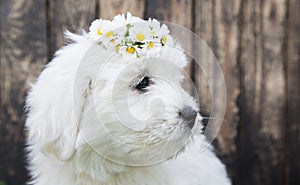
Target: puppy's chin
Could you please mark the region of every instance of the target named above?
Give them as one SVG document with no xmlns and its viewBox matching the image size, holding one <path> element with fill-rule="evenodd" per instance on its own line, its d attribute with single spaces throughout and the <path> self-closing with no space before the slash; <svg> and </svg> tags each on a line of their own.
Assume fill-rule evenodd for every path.
<svg viewBox="0 0 300 185">
<path fill-rule="evenodd" d="M 106 159 L 115 163 L 130 166 L 146 166 L 156 164 L 174 158 L 179 155 L 190 141 L 194 133 L 197 125 L 191 129 L 186 125 L 182 125 L 181 121 L 177 123 L 181 126 L 173 126 L 174 129 L 168 129 L 167 124 L 169 123 L 163 122 L 152 127 L 137 131 L 130 129 L 116 122 L 117 123 L 110 123 L 104 130 L 103 128 L 98 133 L 98 137 L 88 140 L 81 148 L 85 148 L 81 152 L 93 152 Z M 97 128 L 93 127 L 93 132 L 97 132 Z M 105 130 L 105 133 L 102 131 Z"/>
</svg>

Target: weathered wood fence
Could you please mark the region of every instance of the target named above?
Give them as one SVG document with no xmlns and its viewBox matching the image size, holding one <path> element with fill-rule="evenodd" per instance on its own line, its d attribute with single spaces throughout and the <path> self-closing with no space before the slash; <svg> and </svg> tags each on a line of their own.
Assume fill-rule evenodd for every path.
<svg viewBox="0 0 300 185">
<path fill-rule="evenodd" d="M 208 44 L 215 54 L 222 68 L 225 78 L 227 90 L 227 106 L 223 125 L 215 143 L 217 153 L 226 164 L 234 185 L 274 185 L 281 184 L 300 185 L 300 50 L 300 1 L 296 0 L 115 0 L 111 1 L 107 0 L 0 0 L 1 35 L 0 52 L 0 120 L 0 185 L 23 185 L 28 178 L 24 165 L 24 142 L 25 134 L 23 130 L 24 122 L 24 99 L 30 83 L 34 80 L 57 49 L 63 45 L 64 41 L 62 32 L 66 29 L 77 32 L 82 28 L 87 29 L 91 21 L 96 17 L 111 18 L 117 13 L 129 11 L 136 15 L 146 18 L 151 17 L 183 25 L 199 35 Z M 201 103 L 209 108 L 210 99 L 207 84 L 203 83 L 199 69 L 192 66 L 190 72 L 199 90 Z"/>
</svg>

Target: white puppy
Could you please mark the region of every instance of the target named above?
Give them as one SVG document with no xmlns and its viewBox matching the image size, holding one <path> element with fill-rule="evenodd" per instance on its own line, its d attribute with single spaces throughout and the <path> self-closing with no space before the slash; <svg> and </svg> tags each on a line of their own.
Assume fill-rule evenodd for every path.
<svg viewBox="0 0 300 185">
<path fill-rule="evenodd" d="M 145 21 L 127 14 L 127 16 L 119 15 L 112 21 L 98 19 L 92 23 L 89 34 L 78 35 L 67 33 L 67 37 L 74 42 L 59 50 L 52 61 L 48 64 L 29 93 L 27 100 L 28 115 L 26 125 L 29 134 L 28 141 L 28 154 L 29 167 L 32 177 L 31 184 L 40 185 L 212 185 L 225 185 L 230 184 L 224 166 L 214 154 L 211 147 L 201 133 L 201 116 L 196 101 L 180 87 L 183 79 L 183 68 L 187 62 L 182 49 L 172 38 L 167 27 L 154 19 Z"/>
</svg>

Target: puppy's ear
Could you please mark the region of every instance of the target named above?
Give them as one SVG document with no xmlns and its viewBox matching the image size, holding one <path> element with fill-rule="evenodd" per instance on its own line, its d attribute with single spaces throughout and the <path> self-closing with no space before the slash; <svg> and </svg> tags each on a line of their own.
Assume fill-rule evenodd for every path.
<svg viewBox="0 0 300 185">
<path fill-rule="evenodd" d="M 76 89 L 73 84 L 69 84 L 61 78 L 61 82 L 53 83 L 53 79 L 45 78 L 42 76 L 37 83 L 32 89 L 28 96 L 27 100 L 28 116 L 26 122 L 26 127 L 29 131 L 28 144 L 32 146 L 34 152 L 40 152 L 50 160 L 58 164 L 62 163 L 70 159 L 76 150 L 75 145 L 78 137 L 81 115 L 85 105 L 90 89 L 91 82 L 85 80 L 85 86 L 82 86 L 81 89 Z M 48 74 L 50 69 L 45 69 Z"/>
<path fill-rule="evenodd" d="M 77 127 L 75 122 L 71 123 L 73 121 L 71 121 L 62 129 L 64 129 L 59 135 L 48 140 L 43 140 L 45 141 L 41 146 L 41 152 L 48 158 L 53 161 L 57 163 L 60 163 L 69 159 L 73 154 L 75 150 L 75 145 L 76 139 L 78 135 L 78 127 Z"/>
<path fill-rule="evenodd" d="M 65 122 L 64 127 L 61 127 L 61 132 L 57 138 L 44 144 L 42 148 L 42 153 L 54 161 L 59 162 L 68 160 L 72 156 L 76 149 L 75 145 L 77 140 L 82 116 L 86 106 L 88 104 L 88 100 L 91 92 L 92 81 L 89 79 L 87 84 L 86 80 L 84 85 L 81 84 L 81 88 L 76 88 L 76 84 L 73 90 L 73 103 L 72 107 L 67 107 L 72 109 L 70 114 L 64 114 L 60 115 L 61 119 L 57 119 Z M 70 120 L 63 120 L 64 116 L 68 117 L 70 115 Z"/>
</svg>

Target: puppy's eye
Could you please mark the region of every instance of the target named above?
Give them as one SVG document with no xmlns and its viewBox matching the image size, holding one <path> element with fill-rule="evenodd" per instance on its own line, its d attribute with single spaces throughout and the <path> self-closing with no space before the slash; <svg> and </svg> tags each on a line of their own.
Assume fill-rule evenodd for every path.
<svg viewBox="0 0 300 185">
<path fill-rule="evenodd" d="M 145 90 L 150 84 L 150 78 L 146 76 L 147 77 L 143 77 L 143 79 L 134 87 L 138 90 L 141 91 L 145 91 Z"/>
</svg>

